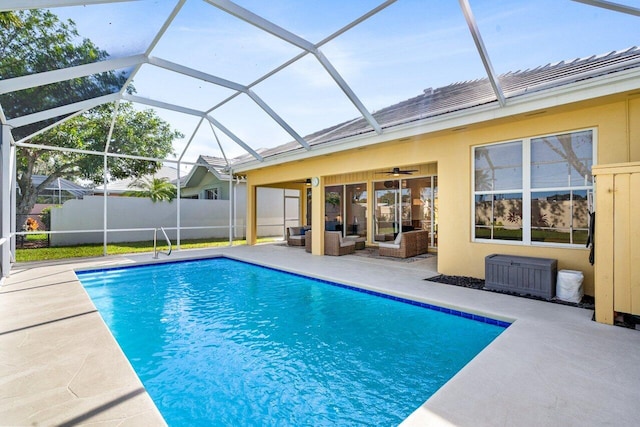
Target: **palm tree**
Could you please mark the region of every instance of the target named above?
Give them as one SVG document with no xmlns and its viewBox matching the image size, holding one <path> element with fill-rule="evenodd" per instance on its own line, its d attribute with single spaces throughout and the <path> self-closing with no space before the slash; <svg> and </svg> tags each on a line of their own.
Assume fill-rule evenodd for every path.
<svg viewBox="0 0 640 427">
<path fill-rule="evenodd" d="M 177 197 L 177 191 L 176 186 L 169 182 L 167 178 L 143 177 L 132 182 L 129 187 L 139 188 L 139 190 L 134 190 L 126 192 L 124 195 L 134 197 L 149 197 L 154 203 L 160 201 L 171 201 Z"/>
<path fill-rule="evenodd" d="M 0 27 L 8 30 L 11 26 L 16 27 L 22 27 L 23 23 L 19 16 L 13 12 L 0 12 Z"/>
</svg>

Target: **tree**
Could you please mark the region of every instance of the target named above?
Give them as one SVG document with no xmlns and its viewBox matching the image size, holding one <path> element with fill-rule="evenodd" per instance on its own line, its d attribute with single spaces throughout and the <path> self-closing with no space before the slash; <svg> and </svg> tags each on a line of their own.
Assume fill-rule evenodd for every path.
<svg viewBox="0 0 640 427">
<path fill-rule="evenodd" d="M 22 22 L 18 16 L 13 12 L 0 12 L 0 27 L 6 30 L 10 28 L 22 25 Z"/>
<path fill-rule="evenodd" d="M 16 209 L 18 214 L 27 214 L 33 207 L 39 193 L 58 177 L 63 177 L 68 179 L 79 178 L 99 184 L 104 182 L 104 161 L 102 156 L 19 147 L 17 151 L 18 163 L 18 185 L 20 190 Z M 173 153 L 172 141 L 182 135 L 178 132 L 173 130 L 151 110 L 135 111 L 130 103 L 120 103 L 109 147 L 109 153 L 124 153 L 136 156 L 166 158 Z M 104 105 L 63 123 L 48 131 L 33 138 L 31 143 L 103 152 L 112 119 L 113 105 Z M 111 157 L 108 162 L 108 179 L 136 178 L 156 172 L 161 165 L 157 162 L 135 159 L 115 158 Z M 31 177 L 35 174 L 47 175 L 46 179 L 37 187 L 32 184 Z"/>
<path fill-rule="evenodd" d="M 58 17 L 49 10 L 34 10 L 0 13 L 0 79 L 7 79 L 85 64 L 107 59 L 109 55 L 106 51 L 101 50 L 88 39 L 81 39 L 72 20 L 60 21 Z M 40 86 L 0 95 L 0 102 L 7 118 L 14 118 L 63 105 L 117 92 L 122 89 L 128 78 L 128 73 L 109 71 L 93 75 Z M 63 117 L 48 120 L 44 122 L 27 125 L 12 131 L 14 139 L 21 139 Z"/>
<path fill-rule="evenodd" d="M 141 188 L 141 190 L 135 191 L 129 191 L 124 194 L 125 196 L 136 197 L 149 197 L 154 203 L 160 201 L 171 201 L 177 197 L 177 190 L 175 186 L 169 182 L 167 178 L 143 177 L 132 182 L 128 187 L 136 187 Z"/>
<path fill-rule="evenodd" d="M 87 39 L 80 39 L 73 21 L 62 22 L 51 11 L 32 10 L 21 12 L 0 14 L 0 79 L 5 79 L 105 60 L 109 55 Z M 18 147 L 17 160 L 19 192 L 16 209 L 18 214 L 27 214 L 32 208 L 40 191 L 60 176 L 69 179 L 82 178 L 99 184 L 104 181 L 104 162 L 102 156 Z M 127 73 L 112 71 L 0 95 L 0 102 L 7 117 L 12 118 L 103 95 L 120 91 L 128 79 Z M 173 153 L 172 141 L 182 136 L 156 115 L 152 110 L 136 111 L 130 103 L 124 102 L 119 105 L 108 152 L 155 158 L 165 158 Z M 30 139 L 29 143 L 101 152 L 105 149 L 114 110 L 114 104 L 106 104 L 92 109 Z M 109 158 L 108 173 L 110 179 L 136 178 L 153 173 L 159 169 L 160 163 L 133 159 Z M 23 138 L 61 118 L 56 118 L 44 123 L 35 123 L 12 131 L 15 139 Z M 38 187 L 33 186 L 31 178 L 35 173 L 48 176 Z"/>
</svg>

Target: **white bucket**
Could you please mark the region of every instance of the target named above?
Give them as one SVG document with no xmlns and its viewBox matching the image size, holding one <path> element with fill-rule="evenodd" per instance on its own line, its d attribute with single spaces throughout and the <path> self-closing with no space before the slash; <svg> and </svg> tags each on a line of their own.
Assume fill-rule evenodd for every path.
<svg viewBox="0 0 640 427">
<path fill-rule="evenodd" d="M 556 297 L 561 300 L 569 302 L 578 303 L 580 302 L 583 296 L 583 290 L 582 286 L 583 278 L 583 274 L 581 271 L 567 270 L 559 270 L 557 276 L 556 293 Z"/>
</svg>

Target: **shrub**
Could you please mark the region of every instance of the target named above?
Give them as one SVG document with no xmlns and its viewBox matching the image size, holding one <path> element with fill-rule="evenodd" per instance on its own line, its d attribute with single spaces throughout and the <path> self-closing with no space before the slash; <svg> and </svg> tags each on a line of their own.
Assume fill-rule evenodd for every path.
<svg viewBox="0 0 640 427">
<path fill-rule="evenodd" d="M 50 206 L 45 208 L 41 211 L 41 221 L 44 225 L 46 230 L 50 231 L 51 227 L 51 211 L 52 207 Z"/>
</svg>

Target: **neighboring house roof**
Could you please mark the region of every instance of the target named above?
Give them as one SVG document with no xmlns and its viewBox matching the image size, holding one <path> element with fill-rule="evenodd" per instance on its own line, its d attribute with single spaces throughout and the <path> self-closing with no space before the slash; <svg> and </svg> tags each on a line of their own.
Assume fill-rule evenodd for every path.
<svg viewBox="0 0 640 427">
<path fill-rule="evenodd" d="M 197 163 L 207 164 L 208 165 L 219 170 L 224 170 L 227 166 L 227 162 L 224 158 L 216 157 L 212 156 L 200 155 L 197 161 Z M 233 159 L 228 162 L 232 163 Z"/>
<path fill-rule="evenodd" d="M 140 190 L 142 189 L 131 185 L 137 178 L 125 178 L 127 179 L 118 180 L 108 183 L 106 187 L 109 193 L 117 194 L 132 191 Z M 157 172 L 147 177 L 164 178 L 174 183 L 177 178 L 178 173 L 177 169 L 172 167 L 163 165 Z M 103 193 L 105 186 L 101 185 L 94 188 L 95 192 Z"/>
<path fill-rule="evenodd" d="M 218 157 L 204 155 L 200 155 L 197 160 L 196 163 L 185 177 L 181 177 L 180 182 L 180 186 L 184 188 L 185 187 L 197 186 L 202 179 L 203 173 L 203 169 L 214 174 L 219 180 L 228 180 L 229 176 L 228 171 L 228 164 L 226 159 Z M 229 164 L 231 163 L 233 159 L 229 160 Z"/>
<path fill-rule="evenodd" d="M 66 179 L 62 178 L 57 178 L 51 182 L 46 186 L 45 190 L 54 191 L 64 191 L 69 193 L 73 195 L 79 199 L 85 195 L 92 194 L 94 190 L 83 187 L 80 185 Z M 32 175 L 31 179 L 33 185 L 37 187 L 43 183 L 48 176 L 44 175 Z"/>
<path fill-rule="evenodd" d="M 507 101 L 523 95 L 552 89 L 589 79 L 640 67 L 640 49 L 635 47 L 620 51 L 616 51 L 601 55 L 550 64 L 527 70 L 511 72 L 499 76 L 499 81 Z M 383 129 L 443 115 L 491 103 L 496 103 L 497 100 L 488 78 L 462 82 L 435 89 L 428 88 L 420 95 L 374 112 L 373 116 Z M 364 118 L 359 117 L 350 121 L 344 122 L 308 135 L 303 138 L 312 146 L 363 134 L 375 132 Z M 295 141 L 259 152 L 265 158 L 284 153 L 305 150 Z"/>
<path fill-rule="evenodd" d="M 227 174 L 234 164 L 241 163 L 242 161 L 254 159 L 252 155 L 248 153 L 245 153 L 234 158 L 226 159 L 212 156 L 200 155 L 197 162 L 208 166 L 214 169 L 218 174 L 223 175 Z M 269 150 L 263 148 L 259 148 L 254 151 L 260 154 Z M 297 142 L 293 143 L 297 145 Z"/>
</svg>

